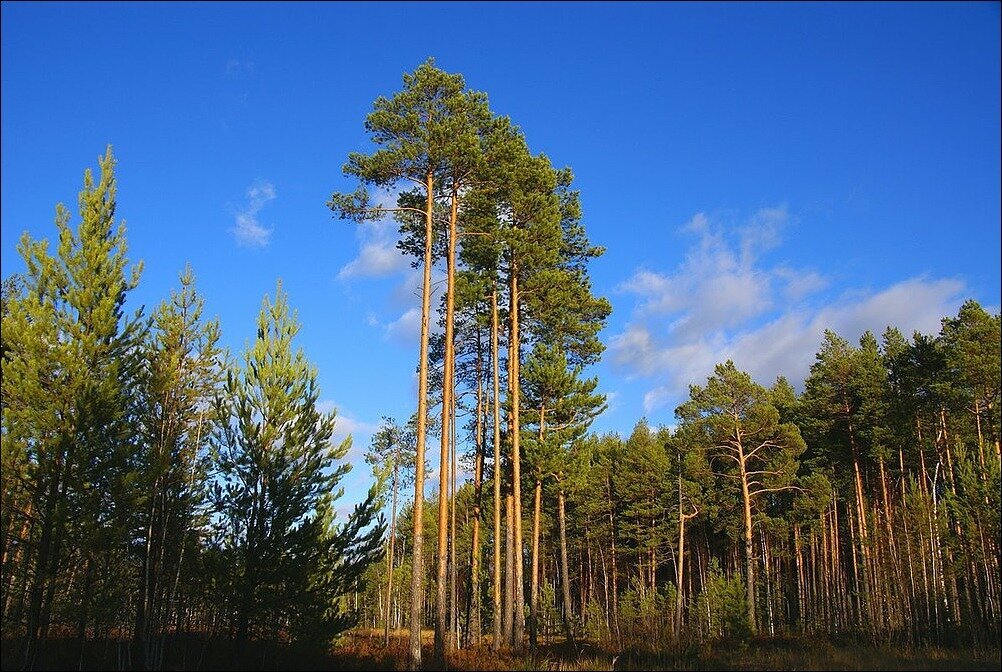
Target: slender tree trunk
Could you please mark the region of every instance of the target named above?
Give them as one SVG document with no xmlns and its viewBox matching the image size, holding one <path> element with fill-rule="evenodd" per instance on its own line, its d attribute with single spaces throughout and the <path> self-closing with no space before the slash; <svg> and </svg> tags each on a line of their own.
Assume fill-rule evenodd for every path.
<svg viewBox="0 0 1002 672">
<path fill-rule="evenodd" d="M 512 258 L 510 273 L 510 338 L 509 355 L 512 374 L 509 386 L 511 396 L 512 430 L 512 473 L 513 495 L 514 559 L 515 609 L 513 627 L 513 639 L 516 647 L 521 647 L 525 627 L 524 618 L 524 598 L 522 542 L 521 483 L 520 447 L 520 344 L 519 309 L 518 268 L 517 262 Z"/>
<path fill-rule="evenodd" d="M 574 644 L 573 631 L 571 625 L 571 620 L 573 616 L 570 594 L 569 572 L 567 554 L 566 524 L 564 491 L 562 485 L 558 489 L 558 517 L 560 537 L 561 571 L 561 576 L 563 607 L 563 615 L 562 620 L 566 638 L 569 643 Z"/>
<path fill-rule="evenodd" d="M 387 567 L 386 608 L 384 630 L 384 646 L 388 647 L 391 627 L 392 601 L 393 573 L 394 553 L 398 487 L 399 459 L 399 441 L 396 446 L 393 469 L 393 488 L 391 510 L 391 524 L 388 544 Z"/>
<path fill-rule="evenodd" d="M 451 453 L 450 488 L 451 494 L 450 499 L 449 554 L 450 610 L 449 623 L 450 633 L 449 642 L 447 646 L 450 650 L 458 647 L 459 643 L 458 595 L 457 572 L 456 527 L 456 491 L 457 487 L 456 478 L 457 467 L 456 446 L 456 418 L 455 395 L 453 395 L 450 416 Z M 455 370 L 455 361 L 451 367 Z"/>
<path fill-rule="evenodd" d="M 537 647 L 538 627 L 539 568 L 539 547 L 542 483 L 541 478 L 537 477 L 535 481 L 532 536 L 531 561 L 531 576 L 529 632 L 530 646 L 533 650 Z"/>
<path fill-rule="evenodd" d="M 27 638 L 24 668 L 30 671 L 33 667 L 40 643 L 46 638 L 55 578 L 58 572 L 59 554 L 63 533 L 59 506 L 65 495 L 68 465 L 70 461 L 68 451 L 60 447 L 48 483 L 40 483 L 41 497 L 45 503 L 39 547 L 36 557 L 35 569 L 30 596 Z"/>
<path fill-rule="evenodd" d="M 449 449 L 451 436 L 450 427 L 452 413 L 454 350 L 454 296 L 457 210 L 458 206 L 458 194 L 454 186 L 451 196 L 451 206 L 447 258 L 446 256 L 447 280 L 445 303 L 445 321 L 441 429 L 439 483 L 437 571 L 436 576 L 436 623 L 434 641 L 434 653 L 436 660 L 444 660 L 446 645 L 447 616 L 446 612 L 447 602 L 448 527 Z"/>
<path fill-rule="evenodd" d="M 744 454 L 740 444 L 740 434 L 738 434 L 738 442 L 739 460 L 742 495 L 744 531 L 744 557 L 746 573 L 746 594 L 749 625 L 753 633 L 757 631 L 755 596 L 755 575 L 751 502 Z"/>
<path fill-rule="evenodd" d="M 678 546 L 676 576 L 677 595 L 676 596 L 676 626 L 678 633 L 682 629 L 684 610 L 684 587 L 683 583 L 684 575 L 685 543 L 685 530 L 686 522 L 698 514 L 698 509 L 694 509 L 693 513 L 689 514 L 685 514 L 682 509 L 681 488 L 680 489 L 679 505 L 678 538 Z"/>
<path fill-rule="evenodd" d="M 481 636 L 480 577 L 481 554 L 480 525 L 482 502 L 484 460 L 484 402 L 481 340 L 478 332 L 476 374 L 476 447 L 474 484 L 475 488 L 471 553 L 471 570 L 467 617 L 468 642 L 474 645 L 479 643 Z"/>
<path fill-rule="evenodd" d="M 612 618 L 613 628 L 618 638 L 620 634 L 619 621 L 618 594 L 618 570 L 616 544 L 616 528 L 614 514 L 614 505 L 612 496 L 611 475 L 606 474 L 606 491 L 609 510 L 610 534 L 610 556 L 612 572 L 612 583 L 611 587 L 612 603 Z"/>
<path fill-rule="evenodd" d="M 505 525 L 506 529 L 505 540 L 505 563 L 503 620 L 502 625 L 505 646 L 510 648 L 513 643 L 514 590 L 514 575 L 513 568 L 514 562 L 513 543 L 513 507 L 512 496 L 509 492 L 505 497 Z"/>
<path fill-rule="evenodd" d="M 539 567 L 539 538 L 540 530 L 542 482 L 541 476 L 537 476 L 535 484 L 531 557 L 530 600 L 530 620 L 529 627 L 530 645 L 534 650 L 537 646 L 538 626 Z M 545 435 L 545 414 L 546 410 L 545 403 L 541 403 L 539 413 L 538 443 L 542 447 Z"/>
<path fill-rule="evenodd" d="M 491 295 L 491 346 L 493 394 L 492 399 L 493 428 L 494 510 L 493 574 L 492 597 L 493 607 L 492 650 L 497 651 L 501 648 L 502 630 L 502 616 L 501 583 L 502 579 L 501 558 L 501 489 L 502 469 L 500 447 L 501 440 L 500 423 L 500 383 L 498 296 L 496 283 Z"/>
<path fill-rule="evenodd" d="M 869 540 L 869 527 L 867 521 L 866 506 L 854 427 L 851 420 L 848 424 L 848 429 L 854 476 L 856 508 L 856 520 L 858 528 L 858 537 L 857 541 L 860 560 L 860 573 L 862 585 L 861 592 L 861 610 L 866 616 L 868 625 L 874 624 L 876 620 L 873 613 L 874 601 L 872 595 Z M 844 409 L 847 418 L 851 412 L 847 402 Z M 854 556 L 857 551 L 854 545 Z"/>
<path fill-rule="evenodd" d="M 411 593 L 409 669 L 418 670 L 421 665 L 421 630 L 423 618 L 423 492 L 427 412 L 428 340 L 430 309 L 433 225 L 433 174 L 430 169 L 426 175 L 425 243 L 423 277 L 421 334 L 420 339 L 418 404 L 417 408 L 415 493 L 413 510 L 414 520 L 414 531 Z"/>
</svg>

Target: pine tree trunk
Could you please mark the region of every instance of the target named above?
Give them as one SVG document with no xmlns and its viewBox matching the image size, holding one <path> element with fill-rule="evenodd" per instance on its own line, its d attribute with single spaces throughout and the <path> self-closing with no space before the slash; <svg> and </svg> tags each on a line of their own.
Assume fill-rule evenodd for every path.
<svg viewBox="0 0 1002 672">
<path fill-rule="evenodd" d="M 613 628 L 618 638 L 620 631 L 619 625 L 618 580 L 618 572 L 616 542 L 616 531 L 611 483 L 611 476 L 606 474 L 606 486 L 607 502 L 609 509 L 610 535 L 610 555 L 612 571 L 612 584 L 611 588 L 612 602 L 612 618 Z"/>
<path fill-rule="evenodd" d="M 387 557 L 387 572 L 386 605 L 384 632 L 384 646 L 389 647 L 389 642 L 391 625 L 392 603 L 393 571 L 397 505 L 400 443 L 397 443 L 394 460 L 393 473 L 393 488 L 391 510 L 391 521 Z"/>
<path fill-rule="evenodd" d="M 532 535 L 531 562 L 530 618 L 529 623 L 529 630 L 530 648 L 536 649 L 538 642 L 538 608 L 539 586 L 539 547 L 542 483 L 541 479 L 537 477 L 535 482 Z"/>
<path fill-rule="evenodd" d="M 480 336 L 478 332 L 476 372 L 476 409 L 474 489 L 475 487 L 471 552 L 471 573 L 469 585 L 467 620 L 468 643 L 475 645 L 479 643 L 481 636 L 480 577 L 481 554 L 480 523 L 482 500 L 484 461 L 484 405 L 482 365 L 483 361 Z"/>
<path fill-rule="evenodd" d="M 450 417 L 451 452 L 450 491 L 449 559 L 450 604 L 449 631 L 450 635 L 447 646 L 450 650 L 458 648 L 459 640 L 458 597 L 457 566 L 456 533 L 456 477 L 457 469 L 456 446 L 456 419 L 455 396 L 453 395 Z M 455 370 L 455 361 L 451 367 Z"/>
<path fill-rule="evenodd" d="M 496 651 L 500 650 L 502 639 L 502 610 L 501 513 L 501 489 L 502 469 L 500 447 L 501 440 L 500 423 L 500 383 L 498 294 L 496 284 L 490 298 L 492 302 L 491 335 L 493 395 L 492 399 L 493 429 L 494 508 L 493 561 L 493 579 L 492 592 L 493 610 L 492 649 Z"/>
<path fill-rule="evenodd" d="M 748 477 L 746 473 L 745 457 L 739 445 L 739 460 L 742 494 L 744 537 L 744 561 L 746 573 L 746 589 L 747 611 L 749 626 L 754 634 L 757 630 L 755 596 L 755 575 L 751 503 L 748 481 Z"/>
<path fill-rule="evenodd" d="M 685 531 L 686 521 L 698 515 L 698 510 L 694 509 L 694 513 L 686 514 L 682 511 L 681 486 L 679 492 L 678 548 L 676 567 L 676 585 L 677 589 L 676 602 L 676 631 L 681 632 L 683 623 L 684 609 L 684 588 L 683 584 L 684 574 L 685 544 Z"/>
<path fill-rule="evenodd" d="M 563 625 L 567 641 L 572 644 L 575 642 L 571 625 L 572 611 L 567 553 L 565 502 L 563 487 L 558 487 L 558 516 L 560 537 L 561 569 L 561 576 L 563 607 Z"/>
<path fill-rule="evenodd" d="M 35 569 L 30 591 L 27 636 L 24 669 L 29 670 L 33 668 L 40 641 L 44 639 L 46 628 L 46 612 L 45 596 L 49 584 L 54 580 L 58 563 L 58 550 L 61 531 L 56 524 L 56 509 L 63 488 L 60 483 L 66 454 L 61 454 L 56 460 L 53 471 L 46 484 L 43 480 L 41 498 L 44 502 L 44 513 L 41 519 L 42 530 L 35 562 Z"/>
<path fill-rule="evenodd" d="M 454 347 L 454 296 L 458 195 L 454 186 L 451 196 L 451 206 L 447 255 L 446 259 L 447 279 L 445 302 L 445 322 L 441 424 L 438 519 L 438 543 L 436 585 L 436 622 L 434 640 L 434 655 L 436 660 L 444 660 L 447 636 L 447 584 L 449 503 L 449 471 L 453 385 Z"/>
<path fill-rule="evenodd" d="M 427 414 L 428 338 L 430 311 L 433 223 L 433 174 L 430 169 L 426 175 L 425 245 L 424 252 L 421 334 L 420 339 L 418 404 L 417 408 L 415 493 L 413 509 L 414 523 L 413 560 L 411 589 L 409 670 L 419 670 L 421 665 L 421 631 L 423 619 L 423 502 L 425 447 Z"/>
<path fill-rule="evenodd" d="M 505 540 L 505 565 L 503 618 L 502 623 L 504 646 L 509 649 L 513 643 L 514 590 L 513 527 L 513 509 L 512 494 L 505 494 L 505 525 L 506 529 Z"/>
<path fill-rule="evenodd" d="M 509 384 L 511 398 L 512 428 L 512 474 L 513 496 L 514 558 L 514 607 L 513 638 L 515 647 L 521 647 L 525 627 L 523 606 L 525 602 L 523 581 L 521 489 L 520 438 L 520 332 L 519 322 L 520 300 L 518 285 L 518 263 L 513 259 L 511 263 L 510 286 L 510 338 L 509 355 L 512 374 Z"/>
</svg>

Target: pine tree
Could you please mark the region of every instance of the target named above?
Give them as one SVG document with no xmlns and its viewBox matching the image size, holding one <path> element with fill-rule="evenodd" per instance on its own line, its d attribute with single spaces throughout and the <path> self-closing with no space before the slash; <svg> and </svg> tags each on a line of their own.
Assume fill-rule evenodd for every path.
<svg viewBox="0 0 1002 672">
<path fill-rule="evenodd" d="M 227 544 L 237 553 L 236 640 L 245 642 L 253 631 L 277 637 L 279 624 L 287 620 L 293 633 L 302 640 L 324 643 L 351 623 L 351 618 L 342 614 L 335 598 L 349 589 L 353 581 L 379 554 L 385 524 L 381 522 L 365 530 L 375 517 L 379 484 L 373 486 L 366 501 L 359 505 L 342 529 L 333 524 L 333 503 L 344 491 L 337 486 L 352 466 L 343 460 L 350 446 L 350 438 L 335 446 L 331 444 L 336 415 L 318 411 L 317 372 L 300 349 L 294 352 L 292 342 L 300 328 L 295 315 L 290 315 L 287 298 L 279 282 L 274 303 L 265 297 L 257 322 L 257 337 L 245 352 L 243 369 L 228 371 L 224 394 L 215 400 L 216 426 L 214 438 L 220 484 L 213 490 Z"/>
<path fill-rule="evenodd" d="M 334 194 L 328 204 L 337 216 L 359 220 L 377 218 L 388 212 L 396 212 L 402 217 L 404 233 L 410 235 L 401 242 L 404 249 L 413 249 L 423 260 L 422 311 L 418 381 L 417 470 L 415 486 L 415 532 L 412 582 L 411 627 L 409 667 L 419 669 L 421 662 L 421 641 L 423 578 L 423 498 L 428 386 L 428 353 L 432 263 L 436 232 L 434 224 L 436 197 L 444 182 L 455 176 L 453 170 L 466 168 L 451 162 L 457 152 L 465 156 L 467 136 L 462 134 L 455 145 L 453 135 L 463 120 L 456 110 L 465 110 L 468 101 L 462 76 L 448 74 L 435 67 L 430 58 L 412 73 L 404 74 L 404 89 L 390 98 L 378 97 L 365 123 L 373 141 L 380 148 L 371 155 L 351 153 L 343 171 L 366 185 L 400 190 L 396 208 L 371 207 L 368 192 L 361 186 L 352 194 Z M 436 651 L 444 644 L 444 634 L 436 627 Z M 415 214 L 423 219 L 423 229 L 412 220 Z M 400 185 L 407 185 L 412 191 L 402 190 Z M 448 432 L 443 422 L 443 435 Z"/>
<path fill-rule="evenodd" d="M 143 452 L 139 457 L 143 498 L 137 502 L 141 544 L 135 636 L 139 643 L 140 660 L 150 669 L 158 669 L 163 653 L 164 638 L 180 576 L 184 550 L 190 533 L 203 506 L 208 468 L 207 451 L 209 433 L 207 412 L 221 382 L 223 352 L 218 348 L 219 320 L 203 321 L 204 300 L 196 293 L 192 269 L 187 265 L 180 277 L 180 291 L 172 293 L 169 301 L 164 301 L 153 315 L 153 328 L 145 348 L 145 368 L 140 403 L 143 434 Z"/>
<path fill-rule="evenodd" d="M 798 459 L 806 447 L 796 425 L 779 423 L 779 414 L 771 401 L 769 392 L 752 381 L 749 375 L 736 369 L 732 361 L 716 367 L 704 388 L 693 384 L 690 389 L 690 399 L 675 411 L 681 422 L 694 428 L 708 453 L 715 471 L 724 481 L 736 484 L 741 496 L 748 623 L 754 633 L 757 628 L 755 570 L 755 558 L 753 546 L 753 508 L 763 495 L 796 488 L 794 481 L 798 467 Z"/>
<path fill-rule="evenodd" d="M 59 578 L 69 552 L 78 551 L 88 576 L 78 610 L 78 633 L 84 633 L 89 616 L 98 557 L 123 547 L 128 533 L 131 498 L 135 496 L 132 462 L 138 444 L 132 416 L 135 406 L 131 396 L 140 370 L 139 348 L 145 325 L 139 314 L 126 320 L 122 312 L 128 291 L 137 285 L 142 265 L 128 269 L 124 223 L 115 226 L 116 195 L 115 164 L 110 147 L 98 161 L 101 173 L 96 184 L 88 168 L 79 198 L 80 223 L 76 231 L 71 228 L 69 211 L 58 204 L 55 220 L 59 235 L 56 258 L 48 254 L 48 240 L 34 241 L 25 233 L 18 248 L 27 265 L 24 296 L 10 303 L 4 322 L 3 398 L 5 449 L 24 456 L 32 514 L 35 518 L 25 664 L 29 670 L 34 663 L 39 643 L 47 637 Z"/>
<path fill-rule="evenodd" d="M 975 422 L 979 464 L 983 470 L 986 465 L 986 443 L 994 448 L 995 460 L 999 461 L 999 417 L 1000 379 L 1002 368 L 1000 361 L 1000 315 L 989 315 L 976 301 L 968 300 L 960 309 L 956 318 L 943 319 L 942 335 L 947 363 L 951 370 L 951 376 L 956 382 L 966 410 L 970 412 Z"/>
<path fill-rule="evenodd" d="M 583 436 L 593 420 L 605 407 L 605 397 L 595 393 L 597 378 L 581 380 L 583 366 L 571 366 L 566 355 L 558 346 L 537 342 L 527 362 L 522 381 L 524 387 L 526 407 L 534 410 L 523 424 L 526 449 L 525 457 L 534 486 L 534 503 L 531 560 L 530 603 L 530 645 L 536 647 L 538 634 L 539 562 L 539 540 L 543 481 L 552 477 L 555 481 L 560 539 L 560 558 L 563 594 L 563 622 L 567 639 L 573 642 L 567 558 L 565 500 L 569 481 L 575 480 L 577 463 L 570 454 L 570 447 Z"/>
<path fill-rule="evenodd" d="M 389 646 L 394 568 L 398 489 L 410 484 L 414 467 L 413 421 L 404 429 L 392 417 L 384 417 L 379 428 L 373 435 L 370 446 L 365 455 L 366 462 L 370 464 L 377 481 L 389 478 L 391 485 L 391 511 L 390 526 L 386 552 L 387 571 L 386 604 L 384 630 L 384 646 Z"/>
</svg>

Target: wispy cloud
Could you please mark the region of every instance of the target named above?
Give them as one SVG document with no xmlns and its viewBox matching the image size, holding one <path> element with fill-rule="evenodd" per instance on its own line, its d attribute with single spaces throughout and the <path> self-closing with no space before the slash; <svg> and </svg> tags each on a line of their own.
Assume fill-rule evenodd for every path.
<svg viewBox="0 0 1002 672">
<path fill-rule="evenodd" d="M 246 59 L 231 58 L 226 61 L 224 68 L 225 74 L 229 77 L 236 77 L 253 73 L 254 69 L 254 62 Z"/>
<path fill-rule="evenodd" d="M 273 184 L 266 180 L 258 180 L 246 189 L 246 204 L 235 216 L 235 225 L 231 230 L 238 244 L 245 246 L 264 247 L 268 245 L 273 229 L 267 228 L 261 224 L 258 218 L 258 214 L 265 205 L 277 197 L 277 193 Z"/>
<path fill-rule="evenodd" d="M 359 419 L 332 400 L 323 400 L 317 403 L 318 410 L 324 413 L 335 412 L 337 416 L 332 440 L 337 445 L 351 435 L 352 445 L 346 458 L 354 464 L 361 462 L 366 448 L 370 444 L 371 437 L 378 427 L 378 423 Z"/>
<path fill-rule="evenodd" d="M 341 267 L 336 278 L 341 281 L 365 277 L 371 278 L 392 276 L 405 271 L 409 266 L 408 260 L 396 246 L 397 239 L 396 222 L 388 215 L 377 220 L 366 222 L 355 229 L 360 248 L 357 256 Z M 382 207 L 393 207 L 395 203 L 395 195 L 382 191 L 378 191 L 372 195 L 373 204 Z"/>
<path fill-rule="evenodd" d="M 868 329 L 879 335 L 891 324 L 908 334 L 914 330 L 936 332 L 941 317 L 956 310 L 966 285 L 955 279 L 910 278 L 878 291 L 849 291 L 827 302 L 808 301 L 829 283 L 819 272 L 763 263 L 763 253 L 778 246 L 788 217 L 785 207 L 760 210 L 730 234 L 700 212 L 682 228 L 698 238 L 682 263 L 670 274 L 641 269 L 619 286 L 619 291 L 637 297 L 632 320 L 610 341 L 612 359 L 628 377 L 654 379 L 661 382 L 644 395 L 645 412 L 672 407 L 683 400 L 691 383 L 703 383 L 717 363 L 730 359 L 764 385 L 780 374 L 798 385 L 808 373 L 827 327 L 853 341 Z"/>
<path fill-rule="evenodd" d="M 361 247 L 358 256 L 343 266 L 336 277 L 341 280 L 359 277 L 382 277 L 393 275 L 407 267 L 407 260 L 391 241 L 378 240 L 365 243 Z"/>
<path fill-rule="evenodd" d="M 385 327 L 385 334 L 388 339 L 396 342 L 402 345 L 412 346 L 417 342 L 420 335 L 421 319 L 421 310 L 415 306 L 407 310 L 398 318 Z"/>
</svg>

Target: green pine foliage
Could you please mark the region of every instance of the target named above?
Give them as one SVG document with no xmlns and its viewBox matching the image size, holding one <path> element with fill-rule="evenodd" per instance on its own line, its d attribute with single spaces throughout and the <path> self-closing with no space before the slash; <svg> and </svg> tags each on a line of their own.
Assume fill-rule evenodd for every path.
<svg viewBox="0 0 1002 672">
<path fill-rule="evenodd" d="M 219 512 L 217 522 L 222 549 L 231 554 L 238 641 L 253 635 L 275 637 L 286 627 L 298 638 L 324 643 L 352 623 L 350 615 L 343 614 L 337 599 L 379 554 L 384 525 L 381 521 L 364 532 L 376 515 L 377 486 L 341 527 L 334 524 L 333 503 L 344 493 L 337 485 L 353 465 L 343 460 L 350 446 L 350 438 L 334 446 L 332 439 L 336 420 L 333 412 L 323 413 L 318 407 L 317 373 L 301 349 L 294 351 L 292 342 L 300 326 L 279 283 L 274 303 L 266 297 L 257 321 L 257 336 L 244 353 L 244 367 L 228 370 L 225 391 L 215 399 L 215 450 L 219 480 L 214 485 L 213 499 Z"/>
</svg>

